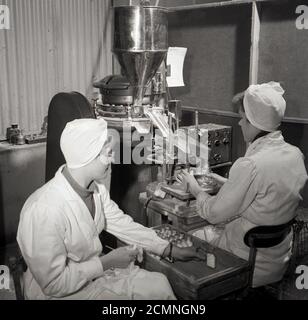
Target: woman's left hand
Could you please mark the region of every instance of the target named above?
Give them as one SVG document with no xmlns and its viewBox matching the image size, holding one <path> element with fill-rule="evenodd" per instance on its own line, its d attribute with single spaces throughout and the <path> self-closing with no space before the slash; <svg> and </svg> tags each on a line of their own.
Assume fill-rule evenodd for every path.
<svg viewBox="0 0 308 320">
<path fill-rule="evenodd" d="M 188 191 L 190 191 L 193 196 L 196 197 L 197 197 L 198 194 L 203 191 L 194 177 L 186 170 L 182 170 L 180 174 L 178 174 L 177 179 L 180 182 L 184 184 L 186 184 Z"/>
</svg>

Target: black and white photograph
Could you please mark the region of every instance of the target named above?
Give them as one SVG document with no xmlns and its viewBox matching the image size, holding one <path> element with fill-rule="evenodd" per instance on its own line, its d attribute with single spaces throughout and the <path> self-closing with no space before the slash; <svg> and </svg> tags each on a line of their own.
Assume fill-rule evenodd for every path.
<svg viewBox="0 0 308 320">
<path fill-rule="evenodd" d="M 0 0 L 0 305 L 10 310 L 17 307 L 13 301 L 26 308 L 30 305 L 25 300 L 54 301 L 44 305 L 48 309 L 60 301 L 94 301 L 91 318 L 181 316 L 216 318 L 215 311 L 229 313 L 223 306 L 238 306 L 262 304 L 272 307 L 282 300 L 308 300 L 308 2 L 304 0 Z M 78 310 L 86 315 L 85 304 L 76 304 Z"/>
</svg>

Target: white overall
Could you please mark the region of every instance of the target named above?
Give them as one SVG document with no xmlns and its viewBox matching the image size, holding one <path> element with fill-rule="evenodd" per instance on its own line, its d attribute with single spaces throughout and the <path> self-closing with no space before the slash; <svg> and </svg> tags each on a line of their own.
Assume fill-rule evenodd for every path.
<svg viewBox="0 0 308 320">
<path fill-rule="evenodd" d="M 28 267 L 24 277 L 25 296 L 29 299 L 175 299 L 167 278 L 159 273 L 149 272 L 132 265 L 126 269 L 104 270 L 99 258 L 103 248 L 98 235 L 104 229 L 129 244 L 135 244 L 160 256 L 168 244 L 168 242 L 159 238 L 154 231 L 134 222 L 130 216 L 124 214 L 110 198 L 109 193 L 104 185 L 96 183 L 97 189 L 94 195 L 96 209 L 94 221 L 84 202 L 72 188 L 61 172 L 64 167 L 61 167 L 53 179 L 29 197 L 22 210 L 20 220 L 17 237 L 18 243 Z"/>
<path fill-rule="evenodd" d="M 248 260 L 249 249 L 243 242 L 245 233 L 253 227 L 261 225 L 277 225 L 286 223 L 292 219 L 301 199 L 300 193 L 306 183 L 307 175 L 302 154 L 299 149 L 285 142 L 279 130 L 255 140 L 249 147 L 244 157 L 237 160 L 231 168 L 228 181 L 224 184 L 217 195 L 212 197 L 204 193 L 200 193 L 197 198 L 197 203 L 200 215 L 211 223 L 216 224 L 224 223 L 224 229 L 213 238 L 212 243 L 241 257 Z M 254 286 L 260 286 L 280 280 L 285 272 L 289 258 L 292 238 L 291 233 L 283 242 L 272 248 L 258 250 L 254 280 Z"/>
</svg>

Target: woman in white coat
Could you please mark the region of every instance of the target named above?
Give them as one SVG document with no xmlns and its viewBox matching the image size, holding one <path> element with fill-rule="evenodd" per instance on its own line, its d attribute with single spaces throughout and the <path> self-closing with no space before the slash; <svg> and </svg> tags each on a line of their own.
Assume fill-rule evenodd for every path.
<svg viewBox="0 0 308 320">
<path fill-rule="evenodd" d="M 277 225 L 287 223 L 294 217 L 301 198 L 300 193 L 306 183 L 307 177 L 303 156 L 299 149 L 285 142 L 281 132 L 277 130 L 284 115 L 286 103 L 283 97 L 284 92 L 279 83 L 271 82 L 260 85 L 252 85 L 243 93 L 237 96 L 237 102 L 240 106 L 239 113 L 241 117 L 240 124 L 245 142 L 250 143 L 244 157 L 238 159 L 230 169 L 229 180 L 212 173 L 213 178 L 217 180 L 222 186 L 217 195 L 213 196 L 204 193 L 192 175 L 184 171 L 178 178 L 188 184 L 191 192 L 195 195 L 200 216 L 213 224 L 222 226 L 214 228 L 208 227 L 195 234 L 200 237 L 205 238 L 213 244 L 220 247 L 248 260 L 249 249 L 243 242 L 245 233 L 252 228 L 261 225 Z M 290 255 L 292 234 L 289 234 L 283 242 L 272 248 L 258 250 L 253 282 L 254 287 L 260 286 L 280 280 L 285 272 Z"/>
<path fill-rule="evenodd" d="M 130 216 L 124 214 L 110 198 L 109 193 L 103 184 L 99 183 L 110 167 L 110 154 L 107 139 L 107 123 L 102 119 L 78 119 L 67 124 L 61 136 L 60 146 L 67 163 L 59 169 L 54 178 L 30 196 L 22 210 L 18 229 L 17 240 L 28 268 L 24 276 L 24 289 L 26 298 L 31 299 L 176 299 L 167 279 L 163 274 L 147 271 L 133 265 L 141 248 L 163 257 L 170 256 L 182 260 L 203 258 L 191 248 L 171 248 L 168 242 L 158 237 L 154 231 L 134 222 Z M 102 246 L 99 236 L 103 228 L 125 242 L 132 245 L 116 249 L 102 256 Z"/>
</svg>

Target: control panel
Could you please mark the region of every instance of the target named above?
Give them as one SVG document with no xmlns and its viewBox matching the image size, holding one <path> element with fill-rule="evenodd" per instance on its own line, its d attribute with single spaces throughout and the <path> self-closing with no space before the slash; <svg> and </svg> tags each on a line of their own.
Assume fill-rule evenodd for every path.
<svg viewBox="0 0 308 320">
<path fill-rule="evenodd" d="M 219 124 L 208 123 L 206 124 L 199 124 L 198 127 L 199 139 L 200 143 L 207 143 L 209 148 L 209 153 L 208 157 L 210 166 L 214 166 L 231 162 L 232 134 L 232 127 L 230 126 L 219 125 Z M 188 130 L 190 136 L 195 135 L 196 133 L 196 126 L 190 126 L 186 127 L 181 127 L 180 129 Z"/>
</svg>

